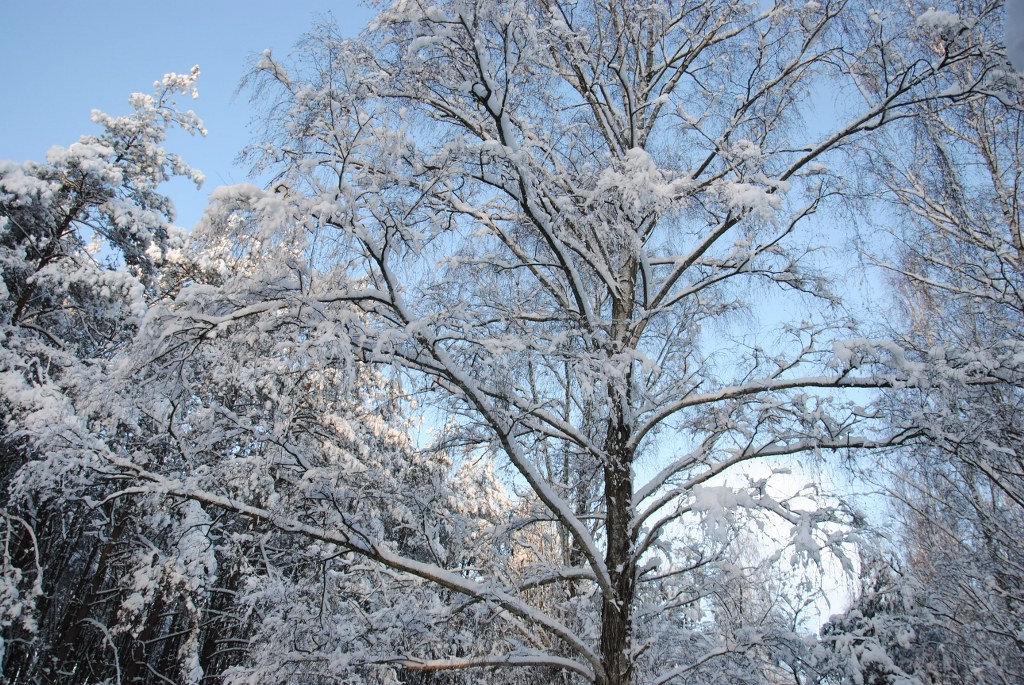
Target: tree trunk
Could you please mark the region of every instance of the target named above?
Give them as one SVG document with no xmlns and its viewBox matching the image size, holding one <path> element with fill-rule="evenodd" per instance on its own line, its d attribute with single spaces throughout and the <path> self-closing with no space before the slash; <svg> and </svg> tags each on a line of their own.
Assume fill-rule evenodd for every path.
<svg viewBox="0 0 1024 685">
<path fill-rule="evenodd" d="M 621 412 L 615 413 L 606 444 L 607 463 L 604 468 L 607 542 L 606 561 L 614 597 L 605 597 L 602 606 L 601 631 L 601 652 L 605 665 L 607 685 L 627 685 L 632 682 L 632 664 L 631 643 L 632 611 L 635 592 L 635 571 L 631 557 L 634 541 L 630 530 L 632 490 L 631 454 L 628 449 L 628 432 L 623 424 Z"/>
</svg>

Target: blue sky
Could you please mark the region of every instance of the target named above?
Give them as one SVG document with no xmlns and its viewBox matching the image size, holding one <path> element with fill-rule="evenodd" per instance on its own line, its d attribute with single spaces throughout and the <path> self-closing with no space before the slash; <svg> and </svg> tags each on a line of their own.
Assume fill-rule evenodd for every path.
<svg viewBox="0 0 1024 685">
<path fill-rule="evenodd" d="M 285 54 L 318 19 L 332 17 L 344 34 L 356 34 L 369 22 L 374 12 L 354 0 L 207 0 L 202 4 L 174 7 L 169 3 L 135 0 L 0 0 L 0 98 L 0 160 L 43 159 L 49 146 L 71 144 L 80 134 L 96 130 L 88 118 L 93 107 L 115 114 L 125 113 L 130 92 L 151 91 L 153 81 L 170 71 L 185 72 L 197 63 L 201 66 L 200 98 L 192 104 L 210 132 L 206 139 L 171 138 L 168 145 L 207 175 L 203 190 L 196 191 L 183 181 L 169 187 L 179 209 L 178 223 L 189 227 L 199 218 L 208 192 L 218 185 L 246 181 L 246 170 L 234 164 L 235 155 L 251 140 L 249 125 L 252 114 L 245 92 L 236 96 L 236 89 L 252 58 L 266 48 Z M 1024 0 L 1008 0 L 1007 42 L 1013 44 L 1014 56 L 1024 64 Z"/>
<path fill-rule="evenodd" d="M 127 96 L 137 91 L 151 92 L 153 82 L 169 71 L 186 72 L 195 64 L 200 64 L 199 99 L 190 103 L 204 121 L 210 134 L 204 139 L 172 138 L 167 145 L 205 173 L 207 181 L 199 193 L 181 181 L 168 189 L 179 209 L 178 224 L 190 227 L 201 215 L 205 197 L 216 185 L 246 181 L 246 170 L 233 164 L 237 154 L 250 140 L 249 123 L 253 113 L 245 93 L 235 93 L 251 59 L 267 47 L 284 55 L 317 20 L 331 16 L 345 34 L 355 34 L 369 22 L 374 12 L 352 0 L 214 0 L 182 5 L 144 0 L 0 0 L 0 92 L 4 101 L 0 111 L 0 160 L 43 159 L 49 146 L 72 144 L 81 134 L 97 130 L 88 117 L 94 107 L 116 115 L 128 111 Z"/>
</svg>

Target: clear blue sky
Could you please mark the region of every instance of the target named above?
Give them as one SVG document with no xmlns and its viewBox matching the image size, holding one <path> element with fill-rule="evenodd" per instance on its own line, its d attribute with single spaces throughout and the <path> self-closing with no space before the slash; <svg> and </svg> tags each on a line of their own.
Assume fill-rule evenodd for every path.
<svg viewBox="0 0 1024 685">
<path fill-rule="evenodd" d="M 212 0 L 177 5 L 147 0 L 0 0 L 0 94 L 0 160 L 43 159 L 50 145 L 68 145 L 84 133 L 97 131 L 88 116 L 94 107 L 116 115 L 128 112 L 127 97 L 131 92 L 151 92 L 153 82 L 169 71 L 186 72 L 195 64 L 200 64 L 199 98 L 190 104 L 206 123 L 208 138 L 193 140 L 174 138 L 167 145 L 207 175 L 202 192 L 194 192 L 186 183 L 176 183 L 168 190 L 179 208 L 178 224 L 190 227 L 200 215 L 206 194 L 219 184 L 246 181 L 246 170 L 233 164 L 237 153 L 250 141 L 249 124 L 252 114 L 246 94 L 234 94 L 253 56 L 268 48 L 285 55 L 315 21 L 331 16 L 345 34 L 357 34 L 370 20 L 374 12 L 352 0 Z"/>
</svg>

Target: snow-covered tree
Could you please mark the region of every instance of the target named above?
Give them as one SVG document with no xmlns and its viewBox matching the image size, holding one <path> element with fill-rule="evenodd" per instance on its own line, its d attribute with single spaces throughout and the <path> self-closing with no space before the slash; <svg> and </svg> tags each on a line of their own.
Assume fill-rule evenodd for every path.
<svg viewBox="0 0 1024 685">
<path fill-rule="evenodd" d="M 499 481 L 482 466 L 454 462 L 450 449 L 415 450 L 415 428 L 406 418 L 411 402 L 399 385 L 353 358 L 346 319 L 362 316 L 348 305 L 332 307 L 317 299 L 336 286 L 305 257 L 306 208 L 286 205 L 276 193 L 249 186 L 215 191 L 209 216 L 192 233 L 196 261 L 203 261 L 205 277 L 182 289 L 174 301 L 154 306 L 118 400 L 146 419 L 126 429 L 140 436 L 164 435 L 168 442 L 141 444 L 115 467 L 157 482 L 163 508 L 183 494 L 223 512 L 207 534 L 219 569 L 206 591 L 223 597 L 216 609 L 226 628 L 205 637 L 213 652 L 228 651 L 234 656 L 216 664 L 198 655 L 204 674 L 233 682 L 334 682 L 380 682 L 398 665 L 380 655 L 406 654 L 414 644 L 420 653 L 454 654 L 481 639 L 501 640 L 480 617 L 480 607 L 466 606 L 455 615 L 433 616 L 431 609 L 460 603 L 447 589 L 413 576 L 397 576 L 386 566 L 353 552 L 352 542 L 386 539 L 394 552 L 427 565 L 445 563 L 483 573 L 492 562 L 494 540 L 482 532 L 507 523 Z M 257 231 L 268 222 L 267 212 L 286 221 L 271 241 L 262 241 Z M 194 324 L 200 317 L 217 328 L 197 336 Z M 266 307 L 267 288 L 285 295 L 285 299 Z M 182 329 L 179 310 L 188 311 L 193 325 Z"/>
<path fill-rule="evenodd" d="M 289 274 L 289 246 L 253 251 L 242 222 L 202 226 L 189 238 L 171 224 L 173 209 L 156 187 L 176 172 L 201 177 L 159 146 L 169 125 L 201 131 L 197 117 L 174 109 L 173 95 L 193 91 L 198 69 L 187 76 L 170 75 L 157 84 L 157 96 L 133 95 L 134 114 L 117 118 L 95 113 L 105 132 L 51 152 L 48 164 L 5 164 L 3 177 L 5 344 L 3 350 L 4 462 L 2 664 L 7 682 L 70 681 L 162 682 L 326 680 L 341 670 L 377 683 L 394 665 L 359 662 L 360 651 L 398 653 L 412 643 L 448 652 L 459 640 L 481 639 L 490 629 L 475 622 L 480 610 L 468 606 L 463 621 L 448 618 L 445 631 L 429 630 L 418 609 L 450 602 L 443 589 L 408 577 L 399 583 L 377 566 L 332 544 L 313 545 L 268 521 L 207 512 L 198 502 L 176 500 L 165 492 L 124 484 L 126 465 L 139 466 L 311 522 L 322 522 L 325 510 L 373 530 L 389 529 L 401 552 L 427 561 L 450 555 L 484 569 L 491 554 L 480 527 L 501 525 L 501 488 L 485 467 L 453 463 L 444 449 L 414 454 L 398 386 L 353 361 L 346 342 L 314 311 L 268 311 L 254 331 L 247 324 L 192 342 L 186 332 L 161 329 L 168 341 L 137 337 L 138 329 L 156 331 L 172 305 L 198 309 Z"/>
<path fill-rule="evenodd" d="M 157 187 L 174 175 L 184 175 L 199 183 L 202 176 L 161 146 L 168 128 L 202 133 L 202 124 L 194 114 L 176 109 L 175 95 L 193 93 L 198 68 L 185 75 L 170 74 L 156 84 L 155 95 L 134 94 L 131 114 L 117 118 L 97 111 L 92 116 L 103 132 L 49 151 L 46 162 L 0 162 L 0 453 L 4 535 L 0 662 L 15 681 L 48 671 L 55 678 L 69 654 L 92 654 L 88 659 L 105 660 L 109 652 L 107 628 L 90 623 L 89 606 L 108 587 L 127 525 L 136 511 L 130 502 L 92 513 L 81 498 L 102 495 L 104 488 L 91 478 L 96 446 L 105 440 L 91 420 L 109 395 L 102 392 L 112 360 L 131 340 L 149 302 L 160 295 L 156 266 L 182 243 L 182 231 L 173 226 L 173 207 Z M 92 672 L 84 662 L 78 662 L 82 679 Z"/>
<path fill-rule="evenodd" d="M 998 2 L 957 13 L 851 2 L 445 2 L 430 4 L 407 0 L 386 8 L 363 38 L 343 42 L 326 27 L 312 34 L 292 64 L 264 54 L 252 77 L 268 110 L 268 137 L 254 149 L 255 161 L 276 175 L 270 191 L 244 186 L 218 191 L 205 221 L 208 241 L 220 241 L 239 271 L 221 283 L 196 284 L 153 312 L 130 372 L 134 387 L 175 387 L 153 415 L 174 442 L 168 463 L 151 451 L 109 456 L 111 467 L 138 487 L 271 525 L 294 538 L 353 554 L 402 583 L 433 589 L 434 604 L 411 590 L 397 609 L 425 631 L 416 643 L 372 639 L 334 659 L 336 642 L 309 638 L 302 650 L 333 667 L 384 665 L 428 672 L 494 667 L 511 679 L 520 667 L 601 684 L 677 681 L 716 661 L 738 671 L 744 654 L 766 660 L 763 630 L 735 624 L 726 635 L 697 617 L 729 583 L 729 544 L 691 545 L 698 521 L 723 530 L 743 511 L 766 513 L 788 524 L 795 554 L 811 561 L 841 547 L 850 512 L 809 499 L 773 497 L 765 479 L 724 480 L 748 462 L 900 444 L 921 433 L 914 424 L 889 430 L 874 411 L 843 399 L 843 391 L 919 382 L 918 368 L 896 346 L 857 339 L 836 318 L 839 298 L 815 249 L 815 218 L 843 189 L 844 148 L 876 137 L 892 123 L 1007 88 L 1006 78 L 990 66 L 1006 58 L 992 35 Z M 305 396 L 337 374 L 354 378 L 363 364 L 426 407 L 422 420 L 444 440 L 406 443 L 402 458 L 415 463 L 443 445 L 464 464 L 493 464 L 515 501 L 511 521 L 470 526 L 473 517 L 455 510 L 379 509 L 408 491 L 401 479 L 363 472 L 357 446 L 371 437 L 329 419 L 331 396 Z M 744 329 L 769 298 L 788 321 L 776 341 Z M 844 97 L 833 120 L 809 126 L 811 95 L 825 83 Z M 431 640 L 469 613 L 501 639 Z M 247 355 L 241 371 L 224 361 L 219 341 Z"/>
<path fill-rule="evenodd" d="M 178 112 L 171 103 L 175 93 L 192 91 L 198 70 L 186 75 L 169 74 L 157 87 L 156 95 L 137 94 L 132 97 L 133 114 L 116 118 L 95 110 L 93 120 L 103 127 L 103 134 L 85 136 L 67 148 L 52 147 L 45 163 L 0 162 L 0 333 L 4 342 L 2 356 L 4 420 L 3 437 L 6 451 L 20 440 L 19 432 L 30 424 L 45 425 L 59 409 L 60 397 L 75 382 L 73 369 L 87 359 L 106 359 L 131 339 L 132 331 L 144 313 L 147 298 L 155 295 L 155 263 L 181 240 L 181 231 L 172 226 L 174 208 L 156 188 L 174 175 L 188 175 L 199 184 L 203 177 L 160 146 L 169 127 L 180 127 L 189 132 L 202 131 L 201 122 L 190 112 Z M 16 458 L 5 461 L 6 476 L 22 462 Z"/>
<path fill-rule="evenodd" d="M 892 396 L 895 420 L 925 428 L 927 444 L 903 450 L 884 462 L 884 484 L 895 496 L 903 529 L 899 534 L 899 573 L 892 576 L 894 592 L 904 596 L 909 610 L 888 612 L 888 619 L 909 626 L 904 646 L 916 659 L 904 659 L 904 668 L 927 682 L 1019 682 L 1024 676 L 1024 544 L 1024 446 L 1020 432 L 1024 384 L 1024 245 L 1022 235 L 1021 183 L 1024 178 L 1024 80 L 1004 65 L 991 73 L 1007 85 L 986 96 L 945 107 L 922 103 L 916 116 L 865 152 L 885 213 L 895 247 L 880 263 L 887 268 L 901 298 L 905 324 L 894 331 L 928 380 L 915 391 Z M 976 73 L 958 69 L 951 91 L 968 87 Z"/>
</svg>

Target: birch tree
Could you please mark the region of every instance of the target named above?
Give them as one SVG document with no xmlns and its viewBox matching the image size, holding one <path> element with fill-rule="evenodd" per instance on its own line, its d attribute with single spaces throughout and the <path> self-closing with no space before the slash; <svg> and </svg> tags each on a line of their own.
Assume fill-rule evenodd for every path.
<svg viewBox="0 0 1024 685">
<path fill-rule="evenodd" d="M 370 532 L 332 516 L 330 526 L 315 525 L 124 465 L 158 482 L 164 492 L 273 521 L 287 529 L 352 550 L 397 572 L 419 577 L 486 606 L 522 636 L 495 649 L 428 657 L 413 650 L 379 657 L 410 669 L 545 666 L 594 683 L 670 682 L 714 658 L 744 654 L 757 634 L 728 640 L 694 630 L 676 653 L 646 658 L 663 634 L 642 635 L 636 626 L 660 611 L 643 603 L 649 588 L 679 579 L 678 602 L 701 610 L 700 568 L 726 560 L 674 532 L 731 510 L 765 510 L 789 523 L 796 551 L 815 557 L 835 542 L 835 525 L 851 521 L 841 508 L 811 507 L 773 497 L 763 481 L 739 489 L 720 480 L 749 461 L 898 444 L 918 435 L 914 427 L 886 432 L 869 410 L 842 400 L 843 391 L 907 382 L 912 370 L 893 346 L 841 341 L 851 332 L 827 315 L 789 322 L 782 344 L 723 345 L 729 318 L 752 306 L 744 294 L 760 284 L 779 302 L 836 304 L 838 297 L 817 265 L 806 227 L 843 185 L 826 167 L 846 145 L 873 136 L 896 120 L 918 116 L 922 102 L 949 103 L 1002 87 L 987 65 L 998 50 L 980 28 L 993 21 L 997 5 L 981 5 L 966 19 L 933 9 L 919 15 L 856 3 L 546 3 L 400 2 L 384 10 L 363 39 L 341 42 L 326 29 L 312 35 L 293 64 L 263 56 L 254 81 L 271 102 L 268 136 L 255 158 L 277 174 L 274 195 L 253 196 L 254 209 L 281 201 L 306 223 L 294 278 L 265 281 L 242 305 L 212 318 L 181 301 L 172 337 L 201 338 L 266 312 L 315 311 L 343 333 L 360 361 L 396 370 L 471 456 L 496 462 L 529 508 L 517 529 L 541 531 L 559 544 L 522 574 L 473 572 L 453 561 L 422 561 L 390 544 L 388 531 Z M 845 84 L 850 106 L 819 133 L 805 124 L 807 94 L 822 78 Z M 264 246 L 289 234 L 270 215 L 257 224 Z M 932 34 L 937 50 L 923 54 L 905 35 Z"/>
</svg>

